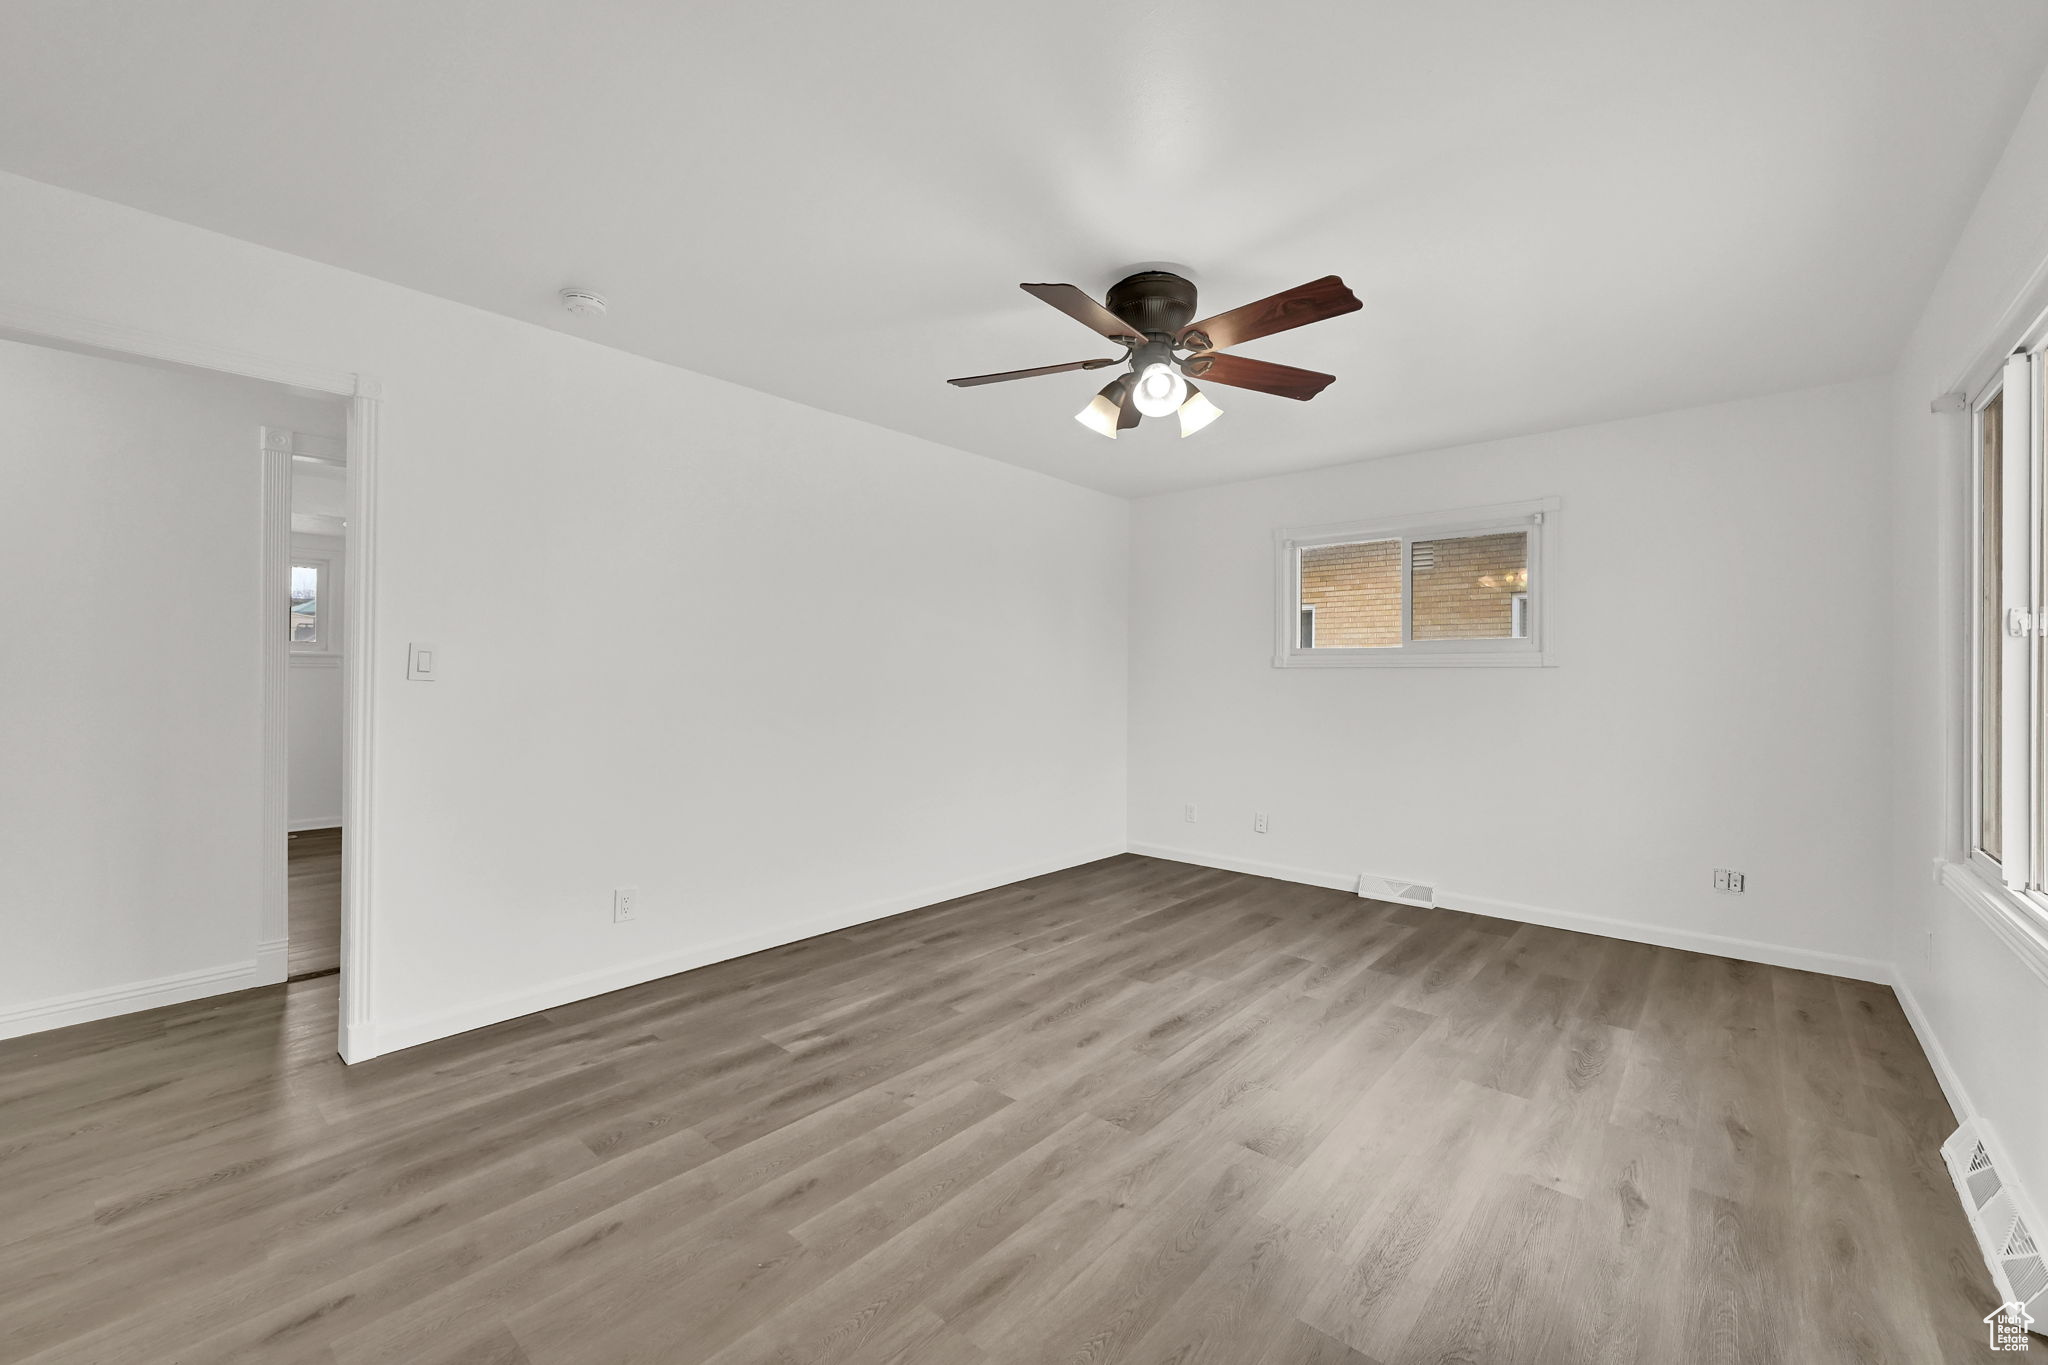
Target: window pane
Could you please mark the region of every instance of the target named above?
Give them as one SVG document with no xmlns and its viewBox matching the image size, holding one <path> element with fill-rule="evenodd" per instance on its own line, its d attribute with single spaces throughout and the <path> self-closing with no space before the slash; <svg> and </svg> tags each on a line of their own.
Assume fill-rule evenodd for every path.
<svg viewBox="0 0 2048 1365">
<path fill-rule="evenodd" d="M 1527 533 L 1519 532 L 1415 541 L 1411 546 L 1412 638 L 1418 640 L 1514 638 L 1526 634 L 1526 607 L 1518 612 L 1515 599 L 1526 596 L 1528 586 Z"/>
<path fill-rule="evenodd" d="M 1978 787 L 1978 846 L 1993 859 L 2000 858 L 2000 710 L 2002 615 L 2002 395 L 1996 396 L 1979 412 L 1980 498 L 1977 637 Z"/>
<path fill-rule="evenodd" d="M 290 640 L 296 644 L 313 644 L 319 642 L 319 568 L 314 565 L 293 565 L 291 572 L 290 599 Z"/>
<path fill-rule="evenodd" d="M 1394 539 L 1305 548 L 1300 551 L 1300 609 L 1303 619 L 1303 647 L 1346 648 L 1399 646 L 1402 642 L 1401 609 L 1400 540 Z"/>
</svg>

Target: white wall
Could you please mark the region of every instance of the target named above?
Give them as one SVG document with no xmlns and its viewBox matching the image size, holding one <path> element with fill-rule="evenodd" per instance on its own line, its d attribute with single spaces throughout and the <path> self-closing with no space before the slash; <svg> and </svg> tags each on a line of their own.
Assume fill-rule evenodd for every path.
<svg viewBox="0 0 2048 1365">
<path fill-rule="evenodd" d="M 1433 880 L 1449 905 L 1867 976 L 1881 976 L 1886 754 L 1873 740 L 1886 719 L 1883 389 L 1873 381 L 1147 499 L 1134 506 L 1130 833 L 1135 847 L 1351 886 L 1360 870 Z M 1556 567 L 1548 609 L 1557 668 L 1276 669 L 1272 664 L 1275 529 L 1555 496 Z M 1746 895 L 1714 892 L 1714 867 L 1746 871 Z M 1253 810 L 1270 812 L 1270 833 L 1252 832 Z"/>
<path fill-rule="evenodd" d="M 374 637 L 375 717 L 370 1019 L 353 1020 L 351 1050 L 358 1057 L 1123 847 L 1127 505 L 1107 496 L 466 307 L 16 177 L 0 175 L 0 300 L 378 378 L 383 382 Z M 406 641 L 440 645 L 441 681 L 405 682 Z M 612 924 L 611 889 L 641 888 L 642 922 Z"/>
<path fill-rule="evenodd" d="M 1892 488 L 1895 624 L 1888 666 L 1895 681 L 1890 746 L 1893 756 L 1894 818 L 1889 871 L 1897 905 L 1893 947 L 1901 995 L 1912 1004 L 1952 1100 L 1989 1120 L 2038 1210 L 2048 1203 L 2048 1087 L 2040 1082 L 2048 1060 L 2048 979 L 2030 969 L 1956 895 L 1932 882 L 1933 860 L 1960 856 L 1961 684 L 1966 635 L 1969 464 L 1967 419 L 1929 414 L 1929 401 L 1958 382 L 1973 358 L 1992 347 L 2008 347 L 2048 300 L 2035 271 L 2048 262 L 2048 78 L 2029 103 L 1901 359 L 1890 398 L 1896 438 Z"/>
<path fill-rule="evenodd" d="M 293 560 L 309 557 L 324 560 L 328 566 L 322 586 L 322 628 L 332 646 L 322 651 L 294 651 L 291 656 L 288 683 L 288 820 L 291 830 L 337 828 L 344 824 L 344 673 L 341 664 L 346 655 L 341 604 L 346 565 L 345 538 L 335 535 L 296 533 L 290 537 Z M 309 486 L 329 495 L 340 480 L 327 478 L 311 480 L 294 477 L 293 516 L 300 516 L 306 504 L 300 492 Z"/>
<path fill-rule="evenodd" d="M 0 583 L 0 848 L 0 1035 L 106 1014 L 108 1001 L 133 1007 L 257 984 L 267 977 L 260 950 L 261 655 L 260 578 L 262 464 L 258 428 L 334 419 L 338 405 L 294 397 L 271 385 L 0 341 Z M 268 965 L 282 979 L 282 953 L 275 944 Z"/>
</svg>

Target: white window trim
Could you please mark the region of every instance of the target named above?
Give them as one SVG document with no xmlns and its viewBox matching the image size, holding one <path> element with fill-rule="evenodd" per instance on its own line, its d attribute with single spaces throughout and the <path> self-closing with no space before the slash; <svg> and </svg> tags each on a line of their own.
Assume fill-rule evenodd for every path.
<svg viewBox="0 0 2048 1365">
<path fill-rule="evenodd" d="M 2048 314 L 2031 324 L 2010 353 L 1992 356 L 1956 387 L 1970 397 L 1950 410 L 1968 425 L 1962 447 L 1969 461 L 1963 510 L 1968 522 L 1958 540 L 1968 558 L 1961 578 L 1963 623 L 1956 635 L 1964 649 L 1957 762 L 1959 797 L 1952 808 L 1955 855 L 1939 864 L 1936 879 L 1981 919 L 2035 974 L 2048 982 L 2048 829 L 2036 814 L 2048 812 L 2048 715 L 2048 635 L 2048 529 L 2035 514 L 2038 501 L 2048 501 L 2042 442 L 2032 428 L 2048 380 L 2043 355 L 2048 349 Z M 2002 860 L 1994 861 L 1979 848 L 1980 649 L 1978 600 L 1982 554 L 1980 414 L 1984 406 L 2001 391 L 2007 397 L 2002 409 L 2001 515 L 2003 547 L 2000 680 L 2001 737 L 2000 834 Z M 2024 637 L 2012 637 L 2005 625 L 2013 611 L 2021 612 L 2029 629 Z"/>
<path fill-rule="evenodd" d="M 1560 499 L 1554 498 L 1279 530 L 1274 533 L 1276 612 L 1274 667 L 1551 667 L 1557 663 L 1550 648 L 1551 582 L 1555 558 Z M 1299 559 L 1301 549 L 1379 539 L 1402 539 L 1401 559 L 1403 635 L 1408 635 L 1411 606 L 1408 540 L 1522 531 L 1529 535 L 1529 636 L 1476 640 L 1405 640 L 1400 645 L 1365 648 L 1299 648 Z"/>
<path fill-rule="evenodd" d="M 2017 897 L 1995 877 L 1987 877 L 1979 866 L 1940 860 L 1936 872 L 1938 882 L 1974 913 L 2044 984 L 2048 984 L 2048 919 L 2027 900 Z"/>
<path fill-rule="evenodd" d="M 1965 727 L 1962 849 L 1964 860 L 1987 882 L 2023 892 L 2026 870 L 2016 866 L 2019 879 L 2008 883 L 2004 866 L 1978 846 L 1981 816 L 1980 737 L 1983 726 L 1981 680 L 1982 647 L 1978 607 L 1983 565 L 1982 502 L 1984 493 L 1981 422 L 1984 409 L 2004 392 L 2011 366 L 2001 362 L 1977 388 L 1967 404 L 1969 476 L 1969 556 L 1965 629 L 1967 686 L 1963 701 Z M 2024 686 L 2026 660 L 2018 650 L 2001 649 L 2000 712 L 2003 752 L 2000 787 L 2000 843 L 2002 850 L 2028 849 L 2031 840 L 2027 827 L 2026 765 L 2014 773 L 2012 737 L 2030 726 L 2016 691 Z M 2012 421 L 2001 421 L 2001 541 L 2005 548 L 2028 545 L 2034 537 L 2025 523 L 2032 496 L 2023 431 L 2015 434 Z M 2000 599 L 2003 604 L 2025 594 L 2021 555 L 2006 553 Z M 2025 380 L 2003 409 L 2009 416 L 2025 406 Z M 2023 438 L 2017 445 L 2009 439 L 2017 434 Z"/>
</svg>

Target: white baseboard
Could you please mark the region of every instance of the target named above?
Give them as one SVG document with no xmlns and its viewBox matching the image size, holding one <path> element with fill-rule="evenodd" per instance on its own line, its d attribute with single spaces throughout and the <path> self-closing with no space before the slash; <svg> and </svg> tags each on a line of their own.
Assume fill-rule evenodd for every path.
<svg viewBox="0 0 2048 1365">
<path fill-rule="evenodd" d="M 1876 960 L 1733 937 L 1584 914 L 1463 893 L 1439 887 L 1436 901 L 1446 908 L 1607 937 L 1886 984 L 1895 978 L 1890 964 Z M 1338 873 L 1208 854 L 1202 851 L 1132 842 L 1131 853 L 1347 891 L 1355 891 L 1358 879 L 1356 873 Z"/>
<path fill-rule="evenodd" d="M 1928 1018 L 1901 973 L 1895 970 L 1891 986 L 1914 1033 L 1959 1124 L 1971 1121 L 1975 1114 L 1959 1075 Z"/>
<path fill-rule="evenodd" d="M 302 818 L 288 821 L 287 828 L 289 832 L 302 832 L 311 830 L 340 829 L 344 823 L 342 816 L 335 816 Z"/>
<path fill-rule="evenodd" d="M 270 984 L 283 980 L 281 954 L 273 976 L 267 976 L 260 961 L 247 961 L 37 1001 L 0 1011 L 0 1040 Z"/>
<path fill-rule="evenodd" d="M 1959 1128 L 1943 1146 L 1942 1154 L 1954 1184 L 1960 1206 L 1973 1231 L 1990 1278 L 2001 1293 L 2012 1289 L 2011 1260 L 2007 1260 L 1996 1240 L 2016 1235 L 2018 1231 L 1998 1216 L 1998 1204 L 1974 1198 L 1963 1163 L 1979 1141 L 1993 1161 L 2003 1194 L 2005 1216 L 2015 1218 L 2038 1236 L 2044 1224 L 2012 1159 L 2012 1149 L 2003 1145 L 1992 1122 L 1972 1105 L 1958 1072 L 1902 973 L 1891 985 L 1943 1092 Z M 2037 1291 L 2033 1306 L 2038 1310 L 2047 1300 Z"/>
<path fill-rule="evenodd" d="M 277 939 L 259 943 L 256 964 L 256 973 L 261 979 L 258 984 L 276 984 L 285 981 L 288 976 L 288 939 Z"/>
<path fill-rule="evenodd" d="M 469 1002 L 457 1007 L 386 1024 L 372 1024 L 347 1032 L 341 1055 L 351 1063 L 789 943 L 865 923 L 1124 853 L 1122 842 L 1061 856 L 837 910 L 762 932 L 734 936 L 656 958 L 614 965 Z"/>
<path fill-rule="evenodd" d="M 1894 979 L 1891 965 L 1877 960 L 1724 935 L 1680 929 L 1526 905 L 1515 902 L 1441 891 L 1438 900 L 1449 908 L 1601 936 L 1887 985 Z"/>
<path fill-rule="evenodd" d="M 371 1048 L 374 1032 L 366 1026 L 345 1021 L 341 1021 L 338 1054 L 346 1065 L 367 1060 L 377 1055 Z"/>
<path fill-rule="evenodd" d="M 1134 854 L 1344 891 L 1355 891 L 1358 881 L 1357 874 L 1334 874 L 1296 866 L 1243 859 L 1169 846 L 1132 842 L 1127 849 Z"/>
</svg>

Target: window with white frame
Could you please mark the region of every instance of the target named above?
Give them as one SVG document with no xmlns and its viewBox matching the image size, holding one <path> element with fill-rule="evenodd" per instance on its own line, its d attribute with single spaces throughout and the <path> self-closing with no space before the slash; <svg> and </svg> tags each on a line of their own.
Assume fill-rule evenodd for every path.
<svg viewBox="0 0 2048 1365">
<path fill-rule="evenodd" d="M 1970 863 L 2043 909 L 2048 906 L 2048 716 L 2048 641 L 2041 630 L 2048 613 L 2048 493 L 2044 493 L 2042 451 L 2043 352 L 2039 344 L 2008 357 L 1971 401 L 1972 499 L 1969 623 L 1968 764 L 1966 835 Z"/>
<path fill-rule="evenodd" d="M 321 580 L 325 577 L 325 565 L 318 561 L 293 563 L 291 567 L 289 602 L 289 638 L 295 648 L 318 648 L 323 645 Z"/>
<path fill-rule="evenodd" d="M 343 549 L 340 536 L 295 532 L 291 535 L 286 601 L 283 605 L 290 656 L 295 666 L 338 667 L 342 657 Z"/>
<path fill-rule="evenodd" d="M 1542 639 L 1548 610 L 1548 557 L 1554 540 L 1557 499 L 1327 526 L 1287 529 L 1276 533 L 1278 604 L 1275 663 L 1279 666 L 1417 665 L 1542 665 L 1550 662 Z"/>
<path fill-rule="evenodd" d="M 309 554 L 296 546 L 290 564 L 287 610 L 287 636 L 292 654 L 304 662 L 332 663 L 338 656 L 338 583 L 333 561 L 325 556 Z"/>
</svg>

